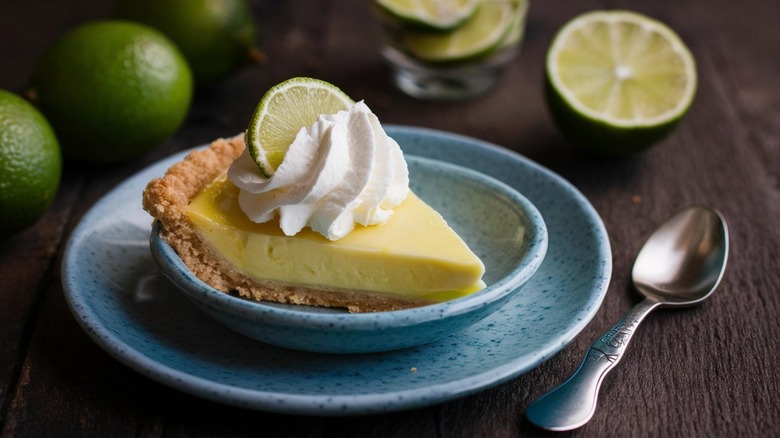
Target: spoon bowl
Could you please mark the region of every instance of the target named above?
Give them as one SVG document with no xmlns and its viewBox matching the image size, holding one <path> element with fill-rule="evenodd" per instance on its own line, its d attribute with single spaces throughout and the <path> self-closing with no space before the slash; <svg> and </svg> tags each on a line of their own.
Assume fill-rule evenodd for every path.
<svg viewBox="0 0 780 438">
<path fill-rule="evenodd" d="M 703 206 L 695 206 L 682 211 L 668 220 L 650 236 L 638 255 L 632 271 L 632 280 L 636 289 L 646 297 L 658 300 L 663 307 L 671 306 L 684 307 L 698 304 L 707 298 L 714 292 L 722 277 L 728 254 L 728 235 L 725 220 L 717 211 Z"/>
<path fill-rule="evenodd" d="M 531 404 L 526 411 L 527 418 L 534 424 L 546 430 L 561 431 L 575 429 L 587 423 L 595 412 L 600 385 L 607 373 L 616 366 L 622 357 L 638 325 L 654 309 L 660 307 L 684 307 L 699 304 L 712 294 L 722 279 L 728 256 L 728 232 L 726 222 L 719 212 L 705 206 L 694 206 L 686 209 L 671 217 L 649 237 L 638 254 L 632 272 L 632 284 L 646 298 L 628 312 L 622 320 L 593 344 L 579 368 L 567 381 Z"/>
</svg>

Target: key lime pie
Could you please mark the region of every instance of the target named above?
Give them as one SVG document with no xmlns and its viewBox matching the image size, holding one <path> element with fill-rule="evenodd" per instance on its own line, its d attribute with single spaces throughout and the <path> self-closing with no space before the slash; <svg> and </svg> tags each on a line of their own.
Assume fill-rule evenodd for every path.
<svg viewBox="0 0 780 438">
<path fill-rule="evenodd" d="M 385 133 L 378 120 L 363 101 L 355 103 L 335 86 L 312 78 L 293 78 L 270 89 L 259 103 L 246 134 L 215 141 L 207 148 L 195 151 L 169 169 L 164 176 L 150 182 L 143 194 L 143 208 L 161 223 L 160 234 L 190 270 L 204 282 L 221 291 L 260 301 L 347 308 L 350 312 L 384 311 L 420 306 L 468 295 L 483 288 L 484 265 L 437 212 L 410 191 L 407 166 L 399 145 Z"/>
</svg>

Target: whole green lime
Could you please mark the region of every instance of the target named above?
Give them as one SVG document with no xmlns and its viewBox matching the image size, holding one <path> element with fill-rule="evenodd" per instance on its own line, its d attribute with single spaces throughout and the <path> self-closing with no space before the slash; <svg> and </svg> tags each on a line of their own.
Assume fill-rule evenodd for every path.
<svg viewBox="0 0 780 438">
<path fill-rule="evenodd" d="M 186 116 L 192 99 L 193 81 L 190 69 L 184 57 L 173 43 L 161 33 L 145 25 L 122 21 L 100 21 L 82 25 L 63 36 L 40 60 L 32 77 L 30 95 L 50 121 L 61 143 L 64 153 L 86 161 L 103 163 L 123 161 L 143 154 L 175 132 Z"/>
<path fill-rule="evenodd" d="M 7 237 L 31 225 L 48 209 L 58 190 L 61 174 L 61 156 L 58 141 L 50 125 L 41 113 L 25 100 L 7 91 L 0 90 L 0 239 Z"/>
<path fill-rule="evenodd" d="M 115 11 L 116 17 L 140 22 L 153 26 L 165 34 L 179 47 L 191 66 L 197 87 L 206 87 L 231 74 L 255 59 L 258 52 L 255 46 L 256 25 L 247 2 L 243 0 L 120 0 Z"/>
</svg>

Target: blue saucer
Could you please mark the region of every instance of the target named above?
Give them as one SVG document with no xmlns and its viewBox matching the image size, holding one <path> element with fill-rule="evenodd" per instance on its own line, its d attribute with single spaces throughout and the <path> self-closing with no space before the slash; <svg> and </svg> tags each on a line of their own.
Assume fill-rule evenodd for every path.
<svg viewBox="0 0 780 438">
<path fill-rule="evenodd" d="M 62 265 L 64 295 L 77 321 L 96 343 L 127 366 L 159 382 L 200 397 L 246 408 L 297 414 L 346 415 L 392 411 L 429 405 L 470 394 L 510 379 L 534 367 L 558 352 L 578 334 L 596 313 L 605 294 L 611 274 L 611 253 L 604 225 L 590 203 L 568 182 L 546 169 L 514 153 L 482 141 L 433 130 L 397 126 L 386 128 L 407 154 L 455 164 L 489 175 L 523 194 L 537 207 L 546 224 L 550 242 L 545 260 L 524 288 L 493 314 L 466 329 L 426 345 L 381 353 L 342 355 L 302 352 L 268 345 L 235 333 L 199 311 L 162 276 L 149 251 L 150 218 L 140 207 L 141 192 L 150 179 L 161 175 L 182 153 L 157 163 L 122 183 L 97 203 L 83 218 L 70 237 Z"/>
</svg>

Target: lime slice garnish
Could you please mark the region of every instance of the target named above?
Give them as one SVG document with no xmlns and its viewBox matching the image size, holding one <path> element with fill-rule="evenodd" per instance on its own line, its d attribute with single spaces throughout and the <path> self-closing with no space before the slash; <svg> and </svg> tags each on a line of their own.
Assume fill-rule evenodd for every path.
<svg viewBox="0 0 780 438">
<path fill-rule="evenodd" d="M 337 87 L 325 81 L 304 77 L 297 77 L 285 81 L 270 88 L 262 98 L 251 119 L 246 135 L 248 151 L 265 177 L 270 177 L 282 161 L 288 148 L 301 128 L 312 126 L 319 116 L 325 114 L 333 114 L 350 108 L 355 103 Z"/>
<path fill-rule="evenodd" d="M 464 21 L 473 16 L 481 0 L 376 0 L 377 4 L 388 13 L 399 20 L 405 25 L 443 31 L 450 30 L 460 26 Z"/>
<path fill-rule="evenodd" d="M 460 26 L 450 32 L 438 33 L 408 30 L 403 32 L 401 36 L 401 42 L 413 56 L 424 61 L 437 62 L 461 61 L 480 57 L 491 52 L 503 42 L 512 26 L 518 5 L 514 0 L 491 0 L 480 3 L 474 15 Z"/>
<path fill-rule="evenodd" d="M 550 101 L 556 120 L 567 135 L 578 143 L 588 142 L 591 149 L 603 152 L 622 152 L 646 146 L 665 136 L 687 111 L 694 97 L 697 81 L 695 62 L 691 53 L 675 32 L 661 22 L 636 13 L 624 11 L 597 11 L 584 14 L 567 23 L 557 34 L 547 54 L 546 71 Z"/>
</svg>

